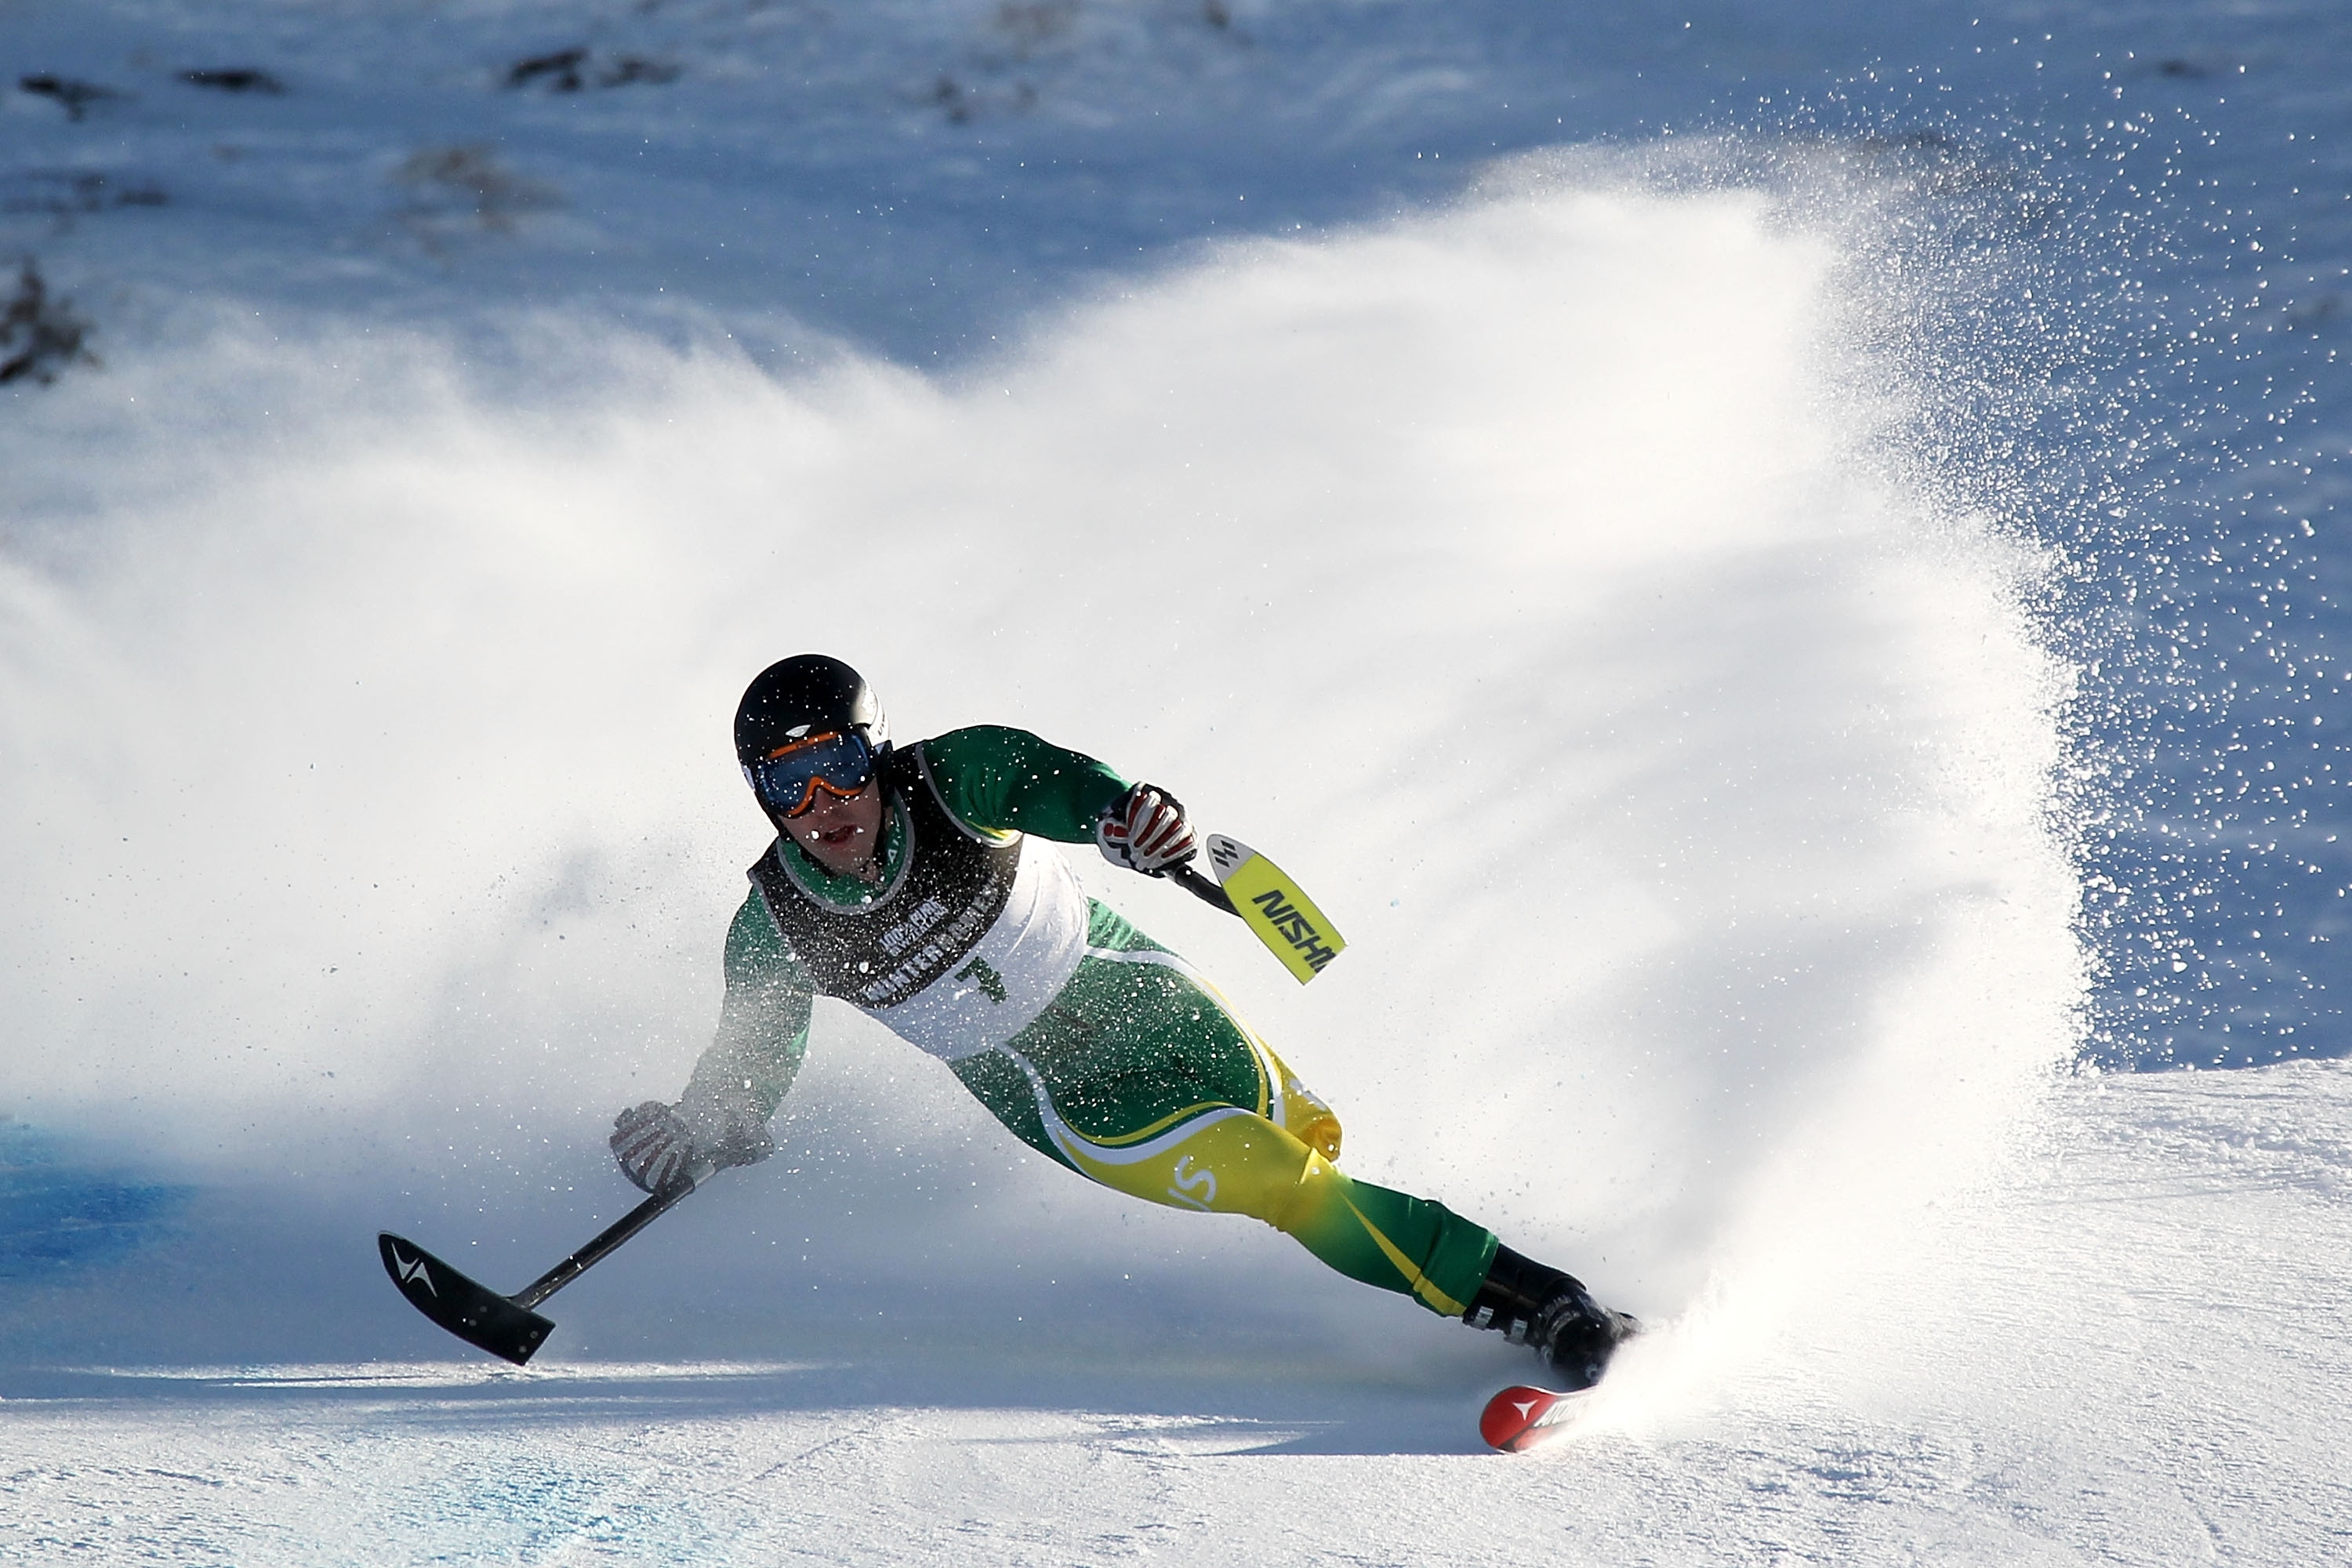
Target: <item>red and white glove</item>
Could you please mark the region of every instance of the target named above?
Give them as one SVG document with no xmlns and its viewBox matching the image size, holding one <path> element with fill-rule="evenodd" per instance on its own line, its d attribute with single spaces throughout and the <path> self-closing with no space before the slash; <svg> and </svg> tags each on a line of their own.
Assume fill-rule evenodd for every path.
<svg viewBox="0 0 2352 1568">
<path fill-rule="evenodd" d="M 1151 876 L 1162 876 L 1169 868 L 1190 861 L 1196 853 L 1195 835 L 1180 801 L 1154 785 L 1138 783 L 1108 808 L 1096 826 L 1096 839 L 1104 856 L 1116 865 Z"/>
<path fill-rule="evenodd" d="M 766 1128 L 749 1113 L 692 1116 L 686 1106 L 647 1100 L 617 1114 L 609 1144 L 623 1173 L 647 1193 L 657 1193 L 697 1167 L 723 1168 L 758 1163 L 774 1151 Z"/>
</svg>

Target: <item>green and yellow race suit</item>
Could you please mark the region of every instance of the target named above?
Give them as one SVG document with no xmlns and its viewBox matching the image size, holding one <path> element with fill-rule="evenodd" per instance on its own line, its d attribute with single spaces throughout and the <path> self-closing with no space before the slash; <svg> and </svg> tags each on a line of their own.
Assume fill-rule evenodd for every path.
<svg viewBox="0 0 2352 1568">
<path fill-rule="evenodd" d="M 698 1063 L 686 1097 L 723 1116 L 772 1117 L 804 1057 L 813 994 L 840 996 L 942 1060 L 989 1110 L 1033 1148 L 1098 1183 L 1160 1205 L 1255 1216 L 1293 1237 L 1338 1271 L 1459 1317 L 1485 1278 L 1496 1237 L 1438 1204 L 1352 1179 L 1339 1169 L 1340 1122 L 1190 964 L 1082 892 L 1059 854 L 1036 839 L 1089 843 L 1097 817 L 1129 786 L 1106 765 L 1015 729 L 961 729 L 890 753 L 881 773 L 887 798 L 878 885 L 829 874 L 782 837 L 751 871 L 754 889 L 734 919 L 726 945 L 726 996 L 717 1038 Z"/>
</svg>

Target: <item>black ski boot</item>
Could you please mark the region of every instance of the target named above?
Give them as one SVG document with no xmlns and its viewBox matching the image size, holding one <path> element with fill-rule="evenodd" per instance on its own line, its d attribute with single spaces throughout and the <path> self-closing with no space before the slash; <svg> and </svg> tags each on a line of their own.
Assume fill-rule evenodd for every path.
<svg viewBox="0 0 2352 1568">
<path fill-rule="evenodd" d="M 1545 1357 L 1560 1375 L 1566 1392 L 1588 1388 L 1597 1383 L 1618 1344 L 1640 1331 L 1635 1318 L 1600 1306 L 1575 1278 L 1532 1261 L 1505 1247 L 1498 1247 L 1486 1279 L 1462 1320 L 1476 1328 L 1500 1330 L 1512 1342 L 1528 1344 Z"/>
</svg>

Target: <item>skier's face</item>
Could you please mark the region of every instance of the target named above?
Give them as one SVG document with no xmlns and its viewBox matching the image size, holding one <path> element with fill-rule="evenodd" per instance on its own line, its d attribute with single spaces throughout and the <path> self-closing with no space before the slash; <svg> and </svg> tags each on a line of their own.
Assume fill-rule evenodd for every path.
<svg viewBox="0 0 2352 1568">
<path fill-rule="evenodd" d="M 867 875 L 873 868 L 883 813 L 882 793 L 878 781 L 870 779 L 856 794 L 845 797 L 820 792 L 817 802 L 806 814 L 784 819 L 783 826 L 799 846 L 830 873 Z"/>
</svg>

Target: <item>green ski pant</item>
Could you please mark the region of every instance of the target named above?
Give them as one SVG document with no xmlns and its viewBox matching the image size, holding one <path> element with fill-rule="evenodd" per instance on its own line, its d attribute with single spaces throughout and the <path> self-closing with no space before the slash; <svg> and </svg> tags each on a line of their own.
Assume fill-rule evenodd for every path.
<svg viewBox="0 0 2352 1568">
<path fill-rule="evenodd" d="M 1482 1283 L 1497 1245 L 1494 1235 L 1436 1203 L 1352 1179 L 1337 1168 L 1342 1130 L 1332 1110 L 1303 1086 L 1185 961 L 1145 937 L 1116 912 L 1093 904 L 1087 958 L 1051 1005 L 1007 1045 L 952 1064 L 961 1081 L 1003 1122 L 1032 1147 L 1100 1184 L 1163 1205 L 1248 1215 L 1292 1236 L 1326 1264 L 1350 1278 L 1412 1296 L 1434 1311 L 1460 1317 Z"/>
</svg>

